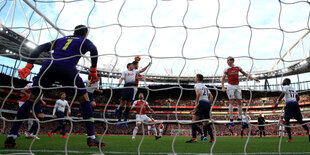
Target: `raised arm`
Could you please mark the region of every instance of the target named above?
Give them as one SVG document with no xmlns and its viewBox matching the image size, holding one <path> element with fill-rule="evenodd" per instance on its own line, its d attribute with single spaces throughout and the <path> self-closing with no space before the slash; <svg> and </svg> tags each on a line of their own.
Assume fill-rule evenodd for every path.
<svg viewBox="0 0 310 155">
<path fill-rule="evenodd" d="M 39 57 L 41 53 L 46 52 L 48 52 L 52 50 L 53 49 L 52 46 L 56 43 L 52 42 L 48 42 L 50 43 L 47 43 L 40 45 L 34 49 L 31 53 L 29 57 L 30 57 L 27 62 L 26 66 L 18 71 L 19 77 L 20 75 L 21 79 L 25 79 L 30 73 L 33 67 L 33 63 L 35 62 L 36 58 L 38 58 Z"/>
<path fill-rule="evenodd" d="M 91 61 L 91 65 L 90 72 L 88 78 L 90 81 L 91 79 L 90 84 L 92 84 L 98 81 L 99 79 L 97 75 L 97 68 L 98 52 L 96 47 L 90 40 L 87 45 L 87 50 L 90 51 Z"/>
<path fill-rule="evenodd" d="M 242 74 L 250 79 L 254 80 L 258 82 L 259 82 L 259 79 L 255 77 L 253 77 L 242 70 L 239 71 L 242 73 Z"/>
<path fill-rule="evenodd" d="M 140 70 L 139 69 L 139 73 L 143 73 L 151 64 L 151 61 L 148 65 Z"/>
</svg>

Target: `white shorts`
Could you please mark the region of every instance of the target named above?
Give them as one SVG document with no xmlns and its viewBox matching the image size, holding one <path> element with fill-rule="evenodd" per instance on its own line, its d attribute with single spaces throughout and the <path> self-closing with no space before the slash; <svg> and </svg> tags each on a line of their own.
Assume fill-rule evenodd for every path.
<svg viewBox="0 0 310 155">
<path fill-rule="evenodd" d="M 26 102 L 19 101 L 18 104 L 19 102 L 19 107 L 20 107 Z"/>
<path fill-rule="evenodd" d="M 145 123 L 153 121 L 150 119 L 152 118 L 150 118 L 146 115 L 145 114 L 143 115 L 136 114 L 136 122 L 137 124 L 141 124 L 141 122 L 145 122 Z"/>
<path fill-rule="evenodd" d="M 242 94 L 241 89 L 239 85 L 234 85 L 228 84 L 226 92 L 228 96 L 229 99 L 242 99 Z"/>
</svg>

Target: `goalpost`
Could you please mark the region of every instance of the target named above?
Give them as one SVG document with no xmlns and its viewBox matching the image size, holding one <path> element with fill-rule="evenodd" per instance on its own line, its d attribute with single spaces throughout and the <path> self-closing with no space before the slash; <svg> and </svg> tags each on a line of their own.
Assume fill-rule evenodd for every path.
<svg viewBox="0 0 310 155">
<path fill-rule="evenodd" d="M 171 146 L 173 155 L 179 153 L 174 149 L 177 136 L 191 136 L 191 129 L 182 129 L 180 125 L 193 123 L 189 121 L 184 122 L 180 119 L 178 106 L 183 97 L 187 95 L 185 91 L 194 89 L 182 87 L 183 82 L 192 85 L 196 72 L 207 76 L 206 81 L 216 93 L 212 108 L 218 100 L 219 86 L 223 69 L 226 65 L 225 61 L 228 56 L 234 56 L 250 75 L 255 75 L 262 79 L 274 78 L 278 79 L 295 73 L 294 71 L 307 64 L 309 55 L 309 10 L 309 1 L 288 2 L 284 1 L 264 2 L 251 0 L 239 2 L 225 2 L 221 0 L 208 1 L 202 0 L 153 0 L 148 2 L 135 0 L 77 1 L 66 0 L 62 1 L 37 1 L 19 0 L 13 1 L 1 0 L 0 5 L 0 41 L 1 45 L 0 56 L 16 59 L 11 77 L 10 86 L 4 85 L 0 88 L 10 90 L 3 100 L 0 110 L 0 118 L 3 123 L 2 131 L 6 128 L 6 123 L 18 121 L 7 119 L 4 114 L 4 107 L 9 101 L 11 94 L 23 88 L 14 86 L 14 78 L 18 77 L 17 70 L 23 67 L 23 62 L 29 58 L 28 54 L 38 45 L 71 34 L 75 25 L 83 23 L 90 29 L 89 37 L 97 46 L 100 52 L 98 58 L 100 64 L 99 68 L 103 80 L 110 92 L 103 111 L 103 119 L 94 120 L 104 123 L 106 128 L 100 139 L 103 140 L 109 126 L 117 124 L 106 115 L 107 107 L 113 103 L 113 90 L 124 89 L 116 87 L 115 77 L 118 77 L 126 64 L 131 61 L 134 56 L 138 55 L 142 56 L 141 67 L 152 61 L 152 67 L 146 71 L 143 83 L 139 88 L 147 91 L 146 100 L 151 92 L 173 89 L 179 89 L 180 93 L 176 98 L 174 114 L 175 120 L 166 121 L 166 123 L 174 122 L 178 124 L 178 129 L 172 129 L 170 135 L 174 137 Z M 149 77 L 153 77 L 159 80 L 163 79 L 176 85 L 168 88 L 158 89 L 148 88 L 152 83 L 145 80 Z M 248 113 L 253 98 L 252 91 L 257 83 L 252 83 L 247 77 L 243 77 L 243 83 L 248 91 L 250 98 L 246 109 Z M 89 71 L 90 61 L 90 55 L 83 55 L 78 67 L 80 73 L 85 73 Z M 68 142 L 75 123 L 87 121 L 82 119 L 76 119 L 69 116 L 63 119 L 70 122 L 70 132 L 64 148 L 66 154 L 68 154 Z M 215 138 L 217 134 L 215 123 L 228 123 L 215 120 L 212 116 L 209 120 L 213 127 Z M 59 120 L 40 121 L 35 115 L 33 119 L 25 119 L 37 121 L 39 125 Z M 51 54 L 47 54 L 37 59 L 40 65 Z M 302 17 L 290 7 L 302 6 L 298 11 L 304 13 Z M 242 153 L 246 154 L 250 136 L 250 131 Z M 213 154 L 217 144 L 216 139 L 208 153 Z M 144 139 L 142 139 L 137 149 L 138 154 L 143 154 L 140 149 Z M 32 146 L 35 142 L 35 138 L 29 147 L 29 152 L 32 153 Z M 282 134 L 278 150 L 281 155 Z M 72 106 L 77 94 L 75 91 L 70 107 Z M 100 153 L 104 154 L 105 150 L 99 146 Z M 249 122 L 249 127 L 258 126 Z M 145 130 L 142 125 L 143 137 L 145 136 Z M 287 8 L 289 10 L 288 14 L 284 14 Z M 295 19 L 297 23 L 288 22 Z M 50 91 L 55 88 L 45 88 Z M 278 125 L 277 122 L 268 125 Z M 299 35 L 293 37 L 289 34 Z M 269 67 L 267 71 L 264 67 Z"/>
</svg>

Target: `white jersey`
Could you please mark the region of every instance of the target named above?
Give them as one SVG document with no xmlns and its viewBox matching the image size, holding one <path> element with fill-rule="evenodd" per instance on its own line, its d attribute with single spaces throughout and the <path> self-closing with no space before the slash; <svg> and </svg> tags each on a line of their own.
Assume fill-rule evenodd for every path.
<svg viewBox="0 0 310 155">
<path fill-rule="evenodd" d="M 125 84 L 126 86 L 126 84 L 131 83 L 135 84 L 136 82 L 136 76 L 139 72 L 139 70 L 131 70 L 133 71 L 125 70 L 127 71 L 123 71 L 121 77 L 122 78 L 124 78 Z"/>
<path fill-rule="evenodd" d="M 242 118 L 242 122 L 245 123 L 249 122 L 251 119 L 249 115 L 242 115 L 241 118 Z"/>
<path fill-rule="evenodd" d="M 284 99 L 286 103 L 290 101 L 297 101 L 296 98 L 297 93 L 295 89 L 292 87 L 288 85 L 283 86 L 282 88 L 284 95 Z"/>
<path fill-rule="evenodd" d="M 55 104 L 54 107 L 53 111 L 53 115 L 55 115 L 56 111 L 57 108 L 57 111 L 65 112 L 66 105 L 68 108 L 68 112 L 71 112 L 68 102 L 65 100 L 58 99 Z"/>
<path fill-rule="evenodd" d="M 98 81 L 93 83 L 94 84 L 90 84 L 90 80 L 87 79 L 87 80 L 82 81 L 86 84 L 86 88 L 87 92 L 91 93 L 95 93 L 94 92 L 99 86 L 99 85 Z"/>
<path fill-rule="evenodd" d="M 210 92 L 206 86 L 201 83 L 196 83 L 194 87 L 195 89 L 196 94 L 199 89 L 200 91 L 200 93 L 199 102 L 200 100 L 209 101 L 209 96 Z"/>
</svg>

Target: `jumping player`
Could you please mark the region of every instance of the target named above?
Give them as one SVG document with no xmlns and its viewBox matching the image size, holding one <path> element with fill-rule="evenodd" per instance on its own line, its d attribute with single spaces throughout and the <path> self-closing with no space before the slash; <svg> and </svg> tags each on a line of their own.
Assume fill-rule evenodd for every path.
<svg viewBox="0 0 310 155">
<path fill-rule="evenodd" d="M 210 111 L 211 106 L 210 102 L 213 102 L 213 96 L 206 86 L 202 84 L 203 79 L 203 75 L 199 74 L 197 74 L 195 79 L 196 83 L 194 87 L 196 92 L 196 99 L 195 112 L 194 116 L 192 120 L 194 122 L 200 120 L 201 118 L 205 119 L 209 119 L 210 117 Z M 212 143 L 214 140 L 212 129 L 208 121 L 206 121 L 202 122 L 203 125 L 203 129 L 204 133 L 207 133 L 208 132 L 210 136 L 210 141 L 208 142 Z M 192 138 L 189 140 L 185 142 L 188 143 L 192 143 L 197 142 L 197 137 L 196 139 L 197 133 L 197 123 L 192 123 Z"/>
<path fill-rule="evenodd" d="M 242 70 L 242 68 L 234 65 L 234 58 L 232 57 L 228 57 L 227 59 L 227 63 L 229 67 L 224 70 L 224 73 L 222 77 L 222 91 L 227 93 L 229 100 L 229 113 L 231 125 L 234 126 L 233 119 L 233 112 L 234 106 L 236 106 L 237 104 L 238 110 L 238 121 L 241 121 L 242 109 L 242 105 L 241 100 L 242 98 L 241 89 L 239 86 L 239 72 L 241 72 L 244 76 L 248 77 L 248 78 L 259 82 L 259 80 L 257 78 L 253 77 Z M 228 77 L 228 81 L 227 90 L 224 86 L 226 76 Z"/>
<path fill-rule="evenodd" d="M 81 89 L 77 89 L 77 98 L 82 107 L 83 115 L 83 119 L 91 120 L 85 122 L 87 134 L 87 146 L 98 146 L 101 142 L 95 137 L 94 128 L 93 113 L 87 93 L 83 81 L 79 75 L 76 66 L 81 56 L 90 50 L 91 64 L 90 72 L 88 77 L 91 81 L 91 83 L 98 81 L 97 72 L 97 65 L 98 53 L 96 48 L 90 40 L 86 39 L 88 32 L 88 28 L 83 25 L 75 26 L 74 35 L 64 37 L 41 45 L 35 48 L 33 52 L 31 53 L 26 66 L 18 71 L 21 78 L 25 79 L 30 73 L 36 58 L 38 58 L 41 53 L 46 52 L 54 51 L 52 54 L 52 58 L 44 61 L 38 74 L 38 78 L 34 81 L 32 90 L 29 98 L 19 109 L 16 116 L 16 120 L 23 119 L 27 119 L 29 115 L 32 106 L 35 100 L 40 94 L 40 88 L 35 86 L 40 86 L 45 88 L 53 86 L 52 85 L 55 81 L 59 81 L 62 86 L 76 86 Z M 13 123 L 12 127 L 8 136 L 4 143 L 5 147 L 14 147 L 18 131 L 21 126 L 22 122 L 18 121 Z M 75 89 L 70 89 L 71 93 L 75 92 Z M 101 145 L 105 145 L 103 141 Z"/>
<path fill-rule="evenodd" d="M 293 141 L 291 133 L 291 128 L 289 127 L 290 121 L 292 118 L 296 119 L 298 123 L 303 124 L 302 127 L 306 130 L 309 137 L 309 141 L 310 141 L 310 137 L 309 130 L 308 126 L 302 121 L 302 115 L 299 106 L 298 102 L 299 100 L 300 99 L 298 94 L 295 89 L 291 86 L 290 87 L 291 81 L 289 78 L 285 78 L 282 83 L 283 87 L 282 88 L 282 92 L 275 105 L 276 108 L 284 96 L 285 103 L 286 103 L 284 116 L 285 122 L 285 128 L 289 138 L 288 141 L 288 142 L 292 142 Z"/>
<path fill-rule="evenodd" d="M 150 108 L 149 103 L 144 100 L 144 96 L 143 93 L 140 93 L 139 96 L 139 100 L 135 101 L 132 106 L 131 109 L 131 111 L 134 107 L 136 110 L 136 126 L 133 131 L 132 140 L 133 141 L 134 141 L 139 128 L 140 127 L 142 122 L 146 123 L 154 123 L 154 121 L 146 115 L 146 107 L 153 113 L 155 114 L 154 110 Z M 151 130 L 155 136 L 155 138 L 156 140 L 160 138 L 162 137 L 157 135 L 157 131 L 155 125 L 153 124 Z"/>
<path fill-rule="evenodd" d="M 67 106 L 68 110 L 68 115 L 71 115 L 71 112 L 70 107 L 68 103 L 65 99 L 66 99 L 66 94 L 65 92 L 61 92 L 60 95 L 60 99 L 57 100 L 54 106 L 53 113 L 53 118 L 64 118 L 65 114 L 65 109 Z M 66 120 L 59 120 L 59 126 L 50 132 L 48 132 L 49 137 L 52 138 L 52 134 L 59 130 L 61 130 L 61 138 L 67 138 L 67 136 L 65 134 Z"/>
<path fill-rule="evenodd" d="M 122 72 L 121 78 L 120 79 L 118 85 L 119 86 L 121 85 L 124 80 L 125 82 L 124 87 L 137 86 L 136 81 L 136 75 L 145 71 L 151 64 L 150 62 L 146 67 L 145 67 L 140 70 L 135 70 L 133 65 L 132 63 L 128 63 L 127 66 L 127 70 Z M 121 92 L 121 98 L 120 105 L 118 111 L 118 121 L 121 122 L 122 115 L 124 108 L 125 104 L 126 106 L 126 108 L 124 112 L 124 115 L 129 115 L 130 107 L 133 100 L 134 94 L 134 88 L 123 88 Z M 125 123 L 124 125 L 127 127 L 129 126 Z M 119 127 L 122 125 L 120 124 L 116 125 Z"/>
</svg>

